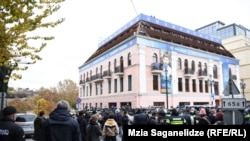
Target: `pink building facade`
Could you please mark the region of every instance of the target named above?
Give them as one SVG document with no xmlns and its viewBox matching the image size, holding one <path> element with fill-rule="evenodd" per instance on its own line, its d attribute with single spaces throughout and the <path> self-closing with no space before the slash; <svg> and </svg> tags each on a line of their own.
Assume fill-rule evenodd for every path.
<svg viewBox="0 0 250 141">
<path fill-rule="evenodd" d="M 127 106 L 134 108 L 154 106 L 163 106 L 168 108 L 173 107 L 187 105 L 200 105 L 207 104 L 217 106 L 221 106 L 221 99 L 227 97 L 231 97 L 225 89 L 230 80 L 238 86 L 240 82 L 239 77 L 239 60 L 235 59 L 221 44 L 219 40 L 161 20 L 141 14 L 124 26 L 101 44 L 97 50 L 83 65 L 79 67 L 79 75 L 80 79 L 79 88 L 79 97 L 81 98 L 80 109 L 93 107 L 102 108 L 108 108 L 115 107 L 120 108 Z M 242 97 L 239 93 L 233 97 Z"/>
</svg>

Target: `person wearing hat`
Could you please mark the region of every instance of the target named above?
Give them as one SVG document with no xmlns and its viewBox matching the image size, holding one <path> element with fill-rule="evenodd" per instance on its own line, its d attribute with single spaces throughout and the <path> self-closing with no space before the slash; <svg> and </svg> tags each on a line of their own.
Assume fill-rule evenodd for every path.
<svg viewBox="0 0 250 141">
<path fill-rule="evenodd" d="M 38 141 L 82 141 L 81 136 L 80 128 L 78 123 L 77 120 L 73 119 L 70 114 L 70 106 L 67 100 L 62 100 L 57 103 L 57 107 L 49 114 L 49 118 L 48 118 L 43 122 L 39 138 L 38 137 Z"/>
<path fill-rule="evenodd" d="M 8 106 L 4 108 L 2 112 L 3 117 L 0 121 L 0 141 L 25 141 L 25 135 L 23 129 L 17 124 L 15 122 L 16 115 L 15 115 L 17 111 L 15 107 L 11 106 Z"/>
</svg>

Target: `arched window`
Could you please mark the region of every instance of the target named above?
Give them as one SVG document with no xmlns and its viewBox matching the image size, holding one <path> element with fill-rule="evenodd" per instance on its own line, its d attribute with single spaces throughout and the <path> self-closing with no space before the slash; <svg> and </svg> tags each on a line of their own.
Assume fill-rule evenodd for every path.
<svg viewBox="0 0 250 141">
<path fill-rule="evenodd" d="M 177 62 L 178 60 L 177 65 L 178 68 L 177 69 L 181 70 L 182 68 L 182 62 L 181 58 L 178 58 Z"/>
<path fill-rule="evenodd" d="M 217 66 L 215 64 L 213 67 L 213 74 L 214 78 L 218 78 Z"/>
<path fill-rule="evenodd" d="M 123 56 L 121 56 L 120 59 L 120 72 L 123 72 L 123 67 L 124 69 L 123 62 Z"/>
<path fill-rule="evenodd" d="M 102 77 L 102 64 L 100 67 L 100 74 Z"/>
<path fill-rule="evenodd" d="M 155 53 L 153 53 L 152 60 L 153 63 L 158 63 L 158 61 L 157 54 Z"/>
<path fill-rule="evenodd" d="M 195 61 L 192 61 L 192 70 L 194 73 L 195 69 Z"/>
<path fill-rule="evenodd" d="M 207 74 L 207 63 L 204 63 L 204 74 L 208 75 Z"/>
<path fill-rule="evenodd" d="M 198 69 L 201 70 L 202 70 L 202 65 L 200 61 L 198 64 Z"/>
<path fill-rule="evenodd" d="M 131 58 L 131 53 L 128 53 L 128 58 L 127 56 L 128 60 L 128 65 L 129 67 L 132 63 Z"/>
<path fill-rule="evenodd" d="M 185 69 L 188 69 L 188 61 L 189 60 L 185 59 L 184 64 Z"/>
<path fill-rule="evenodd" d="M 108 69 L 109 73 L 111 70 L 111 62 L 109 62 Z"/>
<path fill-rule="evenodd" d="M 117 62 L 117 60 L 115 58 L 114 63 L 114 73 L 116 68 Z"/>
</svg>

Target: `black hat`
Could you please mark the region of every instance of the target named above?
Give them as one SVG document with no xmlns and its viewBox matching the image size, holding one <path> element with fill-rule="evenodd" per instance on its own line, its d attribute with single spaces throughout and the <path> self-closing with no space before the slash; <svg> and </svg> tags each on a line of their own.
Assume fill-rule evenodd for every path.
<svg viewBox="0 0 250 141">
<path fill-rule="evenodd" d="M 14 114 L 17 112 L 16 108 L 12 106 L 8 106 L 4 108 L 3 112 L 3 116 L 6 116 Z"/>
</svg>

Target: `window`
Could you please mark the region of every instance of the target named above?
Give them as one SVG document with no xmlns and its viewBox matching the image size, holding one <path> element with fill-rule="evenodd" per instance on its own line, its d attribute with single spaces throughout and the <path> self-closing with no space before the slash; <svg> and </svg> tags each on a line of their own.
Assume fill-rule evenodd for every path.
<svg viewBox="0 0 250 141">
<path fill-rule="evenodd" d="M 199 90 L 202 94 L 203 92 L 203 80 L 199 80 Z"/>
<path fill-rule="evenodd" d="M 207 65 L 208 64 L 204 63 L 204 74 L 207 75 Z"/>
<path fill-rule="evenodd" d="M 194 79 L 192 79 L 192 86 L 193 92 L 196 92 L 196 80 Z"/>
<path fill-rule="evenodd" d="M 102 79 L 102 70 L 103 72 L 102 68 L 102 64 L 100 67 L 100 75 Z"/>
<path fill-rule="evenodd" d="M 184 64 L 185 68 L 188 68 L 188 61 L 189 60 L 185 59 L 185 63 Z"/>
<path fill-rule="evenodd" d="M 183 91 L 182 80 L 182 78 L 178 78 L 178 89 L 179 91 Z"/>
<path fill-rule="evenodd" d="M 123 92 L 123 77 L 120 77 L 120 92 Z"/>
<path fill-rule="evenodd" d="M 108 72 L 112 71 L 111 70 L 111 62 L 109 62 L 108 68 Z"/>
<path fill-rule="evenodd" d="M 182 69 L 182 65 L 181 58 L 178 58 L 177 67 L 177 69 L 181 70 Z"/>
<path fill-rule="evenodd" d="M 131 53 L 129 53 L 128 56 L 128 66 L 130 66 L 132 62 L 131 59 Z"/>
<path fill-rule="evenodd" d="M 152 62 L 154 63 L 158 63 L 157 54 L 155 52 L 152 57 Z"/>
<path fill-rule="evenodd" d="M 117 62 L 117 60 L 115 58 L 114 63 L 114 71 L 115 73 Z"/>
<path fill-rule="evenodd" d="M 117 91 L 117 79 L 114 79 L 114 93 L 118 92 Z"/>
<path fill-rule="evenodd" d="M 92 84 L 90 84 L 89 88 L 90 86 L 90 96 L 92 96 Z"/>
<path fill-rule="evenodd" d="M 128 91 L 131 91 L 132 89 L 132 75 L 128 75 Z"/>
<path fill-rule="evenodd" d="M 214 78 L 218 78 L 217 70 L 217 66 L 215 64 L 213 67 L 213 72 L 214 76 L 213 74 Z"/>
<path fill-rule="evenodd" d="M 108 93 L 111 93 L 111 79 L 108 79 Z"/>
<path fill-rule="evenodd" d="M 215 95 L 219 95 L 219 83 L 215 81 L 214 84 L 214 91 Z"/>
<path fill-rule="evenodd" d="M 195 61 L 192 61 L 192 71 L 195 72 Z"/>
<path fill-rule="evenodd" d="M 124 67 L 123 64 L 123 57 L 121 55 L 120 60 L 120 70 L 118 71 L 123 72 Z"/>
<path fill-rule="evenodd" d="M 98 85 L 99 84 L 95 83 L 96 91 L 96 95 L 98 95 Z"/>
<path fill-rule="evenodd" d="M 191 91 L 189 89 L 189 79 L 185 79 L 185 91 L 187 92 Z"/>
<path fill-rule="evenodd" d="M 159 90 L 158 77 L 158 75 L 153 75 L 153 90 Z"/>
<path fill-rule="evenodd" d="M 208 93 L 208 88 L 209 84 L 208 81 L 205 81 L 205 92 Z"/>
<path fill-rule="evenodd" d="M 103 93 L 103 84 L 101 82 L 100 87 L 100 95 L 104 94 Z"/>
</svg>

